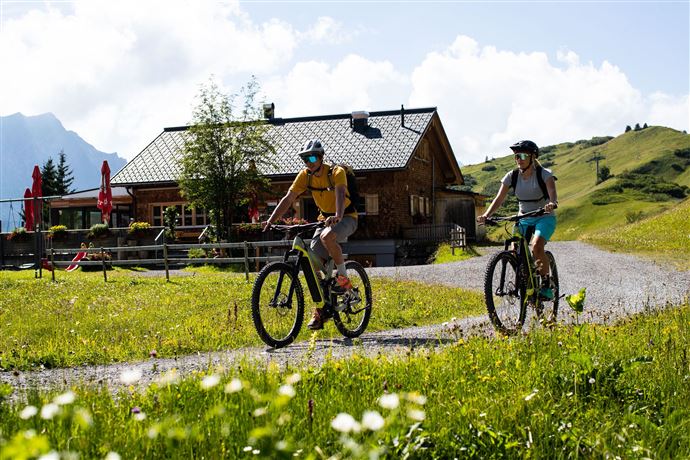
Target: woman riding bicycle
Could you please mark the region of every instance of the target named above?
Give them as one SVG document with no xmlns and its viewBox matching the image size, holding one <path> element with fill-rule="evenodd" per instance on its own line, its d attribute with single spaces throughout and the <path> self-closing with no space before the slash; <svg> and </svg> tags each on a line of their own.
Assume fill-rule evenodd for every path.
<svg viewBox="0 0 690 460">
<path fill-rule="evenodd" d="M 554 293 L 549 280 L 549 261 L 545 252 L 545 245 L 554 233 L 556 226 L 556 218 L 553 212 L 558 203 L 554 176 L 551 170 L 542 167 L 538 161 L 539 149 L 535 143 L 529 140 L 522 140 L 510 146 L 514 154 L 517 169 L 509 172 L 503 177 L 499 191 L 485 213 L 477 217 L 477 222 L 483 224 L 503 203 L 511 187 L 519 202 L 519 214 L 523 214 L 543 207 L 547 214 L 543 216 L 526 218 L 520 221 L 520 231 L 525 235 L 527 227 L 535 227 L 535 231 L 530 242 L 530 247 L 544 281 L 540 292 L 541 296 L 549 300 L 554 299 Z"/>
</svg>

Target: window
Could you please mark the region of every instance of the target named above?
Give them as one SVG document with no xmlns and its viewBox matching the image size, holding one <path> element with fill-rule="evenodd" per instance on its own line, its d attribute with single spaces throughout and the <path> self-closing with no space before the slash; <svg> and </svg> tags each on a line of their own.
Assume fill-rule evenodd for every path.
<svg viewBox="0 0 690 460">
<path fill-rule="evenodd" d="M 177 211 L 178 217 L 176 220 L 176 225 L 179 226 L 206 225 L 208 221 L 207 214 L 204 208 L 192 209 L 188 204 L 172 203 L 157 203 L 151 206 L 151 221 L 153 226 L 161 226 L 165 225 L 165 218 L 164 220 L 165 209 L 170 206 L 174 206 Z"/>
<path fill-rule="evenodd" d="M 419 199 L 420 197 L 416 195 L 410 195 L 410 213 L 413 217 L 419 213 Z"/>
<path fill-rule="evenodd" d="M 379 205 L 378 194 L 364 194 L 365 204 L 365 211 L 366 215 L 378 215 L 379 211 Z"/>
</svg>

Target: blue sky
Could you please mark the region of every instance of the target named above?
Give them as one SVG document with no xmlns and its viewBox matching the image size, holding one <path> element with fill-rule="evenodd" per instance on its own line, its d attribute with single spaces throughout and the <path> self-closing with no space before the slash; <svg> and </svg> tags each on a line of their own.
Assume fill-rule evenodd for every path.
<svg viewBox="0 0 690 460">
<path fill-rule="evenodd" d="M 53 2 L 15 2 L 0 0 L 0 63 L 0 115 L 18 112 L 31 115 L 50 111 L 97 148 L 132 158 L 165 127 L 187 124 L 199 85 L 213 75 L 228 93 L 236 92 L 253 73 L 259 78 L 265 99 L 276 103 L 277 116 L 284 117 L 399 108 L 437 106 L 457 158 L 466 165 L 508 153 L 506 146 L 520 138 L 531 138 L 541 145 L 621 133 L 627 124 L 658 124 L 681 130 L 690 130 L 690 8 L 687 2 L 225 2 L 170 0 Z"/>
</svg>

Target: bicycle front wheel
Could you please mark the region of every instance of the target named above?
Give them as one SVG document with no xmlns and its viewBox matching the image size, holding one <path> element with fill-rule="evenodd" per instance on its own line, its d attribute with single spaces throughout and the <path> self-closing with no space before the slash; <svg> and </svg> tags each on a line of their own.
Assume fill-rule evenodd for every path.
<svg viewBox="0 0 690 460">
<path fill-rule="evenodd" d="M 522 302 L 525 292 L 525 286 L 519 276 L 518 261 L 512 252 L 504 251 L 496 254 L 491 258 L 486 270 L 484 288 L 486 305 L 490 320 L 497 330 L 507 335 L 513 335 L 520 331 L 524 322 L 526 309 Z"/>
<path fill-rule="evenodd" d="M 343 336 L 351 338 L 357 337 L 364 332 L 370 319 L 373 303 L 371 285 L 367 274 L 363 266 L 359 263 L 355 261 L 346 261 L 347 275 L 351 282 L 353 287 L 351 291 L 341 295 L 334 296 L 334 322 L 336 327 Z"/>
<path fill-rule="evenodd" d="M 294 273 L 294 267 L 284 262 L 275 262 L 265 266 L 258 275 L 254 284 L 252 295 L 252 316 L 255 327 L 262 340 L 271 347 L 278 348 L 286 346 L 293 342 L 299 333 L 303 322 L 304 314 L 304 300 L 302 288 L 299 279 Z M 292 286 L 292 295 L 289 294 Z"/>
</svg>

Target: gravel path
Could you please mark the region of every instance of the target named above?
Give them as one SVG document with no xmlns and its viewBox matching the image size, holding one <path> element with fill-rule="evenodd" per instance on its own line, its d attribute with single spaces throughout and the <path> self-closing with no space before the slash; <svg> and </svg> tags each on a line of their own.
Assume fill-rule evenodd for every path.
<svg viewBox="0 0 690 460">
<path fill-rule="evenodd" d="M 261 363 L 275 362 L 281 365 L 293 364 L 319 364 L 329 355 L 338 358 L 356 354 L 373 356 L 383 353 L 399 353 L 422 347 L 437 347 L 454 341 L 460 336 L 480 334 L 490 336 L 494 333 L 485 315 L 460 319 L 449 323 L 364 334 L 359 340 L 335 339 L 317 341 L 311 349 L 306 341 L 278 350 L 256 347 L 209 353 L 203 353 L 172 359 L 154 359 L 142 362 L 23 372 L 0 372 L 0 382 L 6 382 L 18 388 L 62 388 L 75 384 L 107 385 L 112 388 L 120 385 L 119 378 L 124 370 L 135 370 L 141 373 L 140 385 L 145 385 L 155 380 L 165 371 L 175 369 L 182 375 L 215 367 L 231 368 L 243 359 Z M 581 287 L 587 287 L 587 296 L 583 318 L 588 321 L 609 322 L 650 308 L 681 303 L 690 296 L 690 272 L 681 272 L 633 256 L 606 252 L 581 242 L 553 242 L 547 248 L 555 254 L 559 270 L 562 294 L 576 293 Z M 368 270 L 370 276 L 415 280 L 427 283 L 436 283 L 482 291 L 484 272 L 489 258 L 497 249 L 487 249 L 485 255 L 460 262 L 441 265 L 374 268 Z M 559 319 L 569 322 L 574 318 L 563 300 L 559 313 Z M 380 314 L 374 304 L 374 315 Z"/>
</svg>

